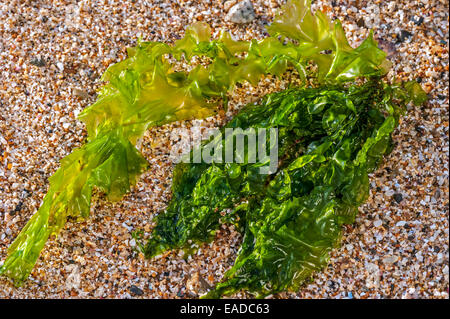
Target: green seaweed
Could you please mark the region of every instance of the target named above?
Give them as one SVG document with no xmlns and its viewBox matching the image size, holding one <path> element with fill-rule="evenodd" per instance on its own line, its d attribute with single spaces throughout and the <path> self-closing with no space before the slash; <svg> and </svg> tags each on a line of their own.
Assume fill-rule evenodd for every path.
<svg viewBox="0 0 450 319">
<path fill-rule="evenodd" d="M 87 142 L 62 160 L 59 170 L 51 177 L 49 190 L 38 210 L 29 221 L 9 248 L 6 259 L 0 269 L 0 274 L 7 274 L 18 286 L 27 278 L 49 236 L 59 234 L 69 216 L 82 219 L 89 216 L 92 190 L 97 188 L 105 192 L 110 200 L 119 200 L 134 184 L 147 163 L 135 146 L 147 128 L 175 121 L 196 118 L 204 118 L 214 114 L 218 106 L 217 98 L 221 98 L 226 105 L 228 92 L 238 83 L 247 81 L 254 85 L 266 74 L 279 76 L 289 68 L 296 68 L 304 81 L 308 77 L 316 78 L 319 83 L 344 83 L 359 77 L 372 77 L 386 74 L 389 64 L 383 51 L 379 49 L 371 34 L 360 46 L 354 49 L 350 47 L 339 20 L 331 23 L 322 12 L 311 13 L 309 0 L 291 0 L 283 8 L 269 29 L 271 36 L 260 40 L 242 41 L 234 40 L 228 32 L 222 32 L 218 39 L 211 39 L 211 29 L 207 24 L 198 22 L 188 27 L 183 38 L 170 45 L 164 43 L 139 41 L 136 47 L 128 48 L 128 58 L 109 67 L 101 79 L 106 82 L 99 92 L 97 101 L 79 114 L 79 119 L 85 123 L 88 134 Z M 190 63 L 197 57 L 204 62 L 197 65 L 189 71 L 181 71 L 177 68 L 180 61 Z M 422 99 L 419 86 L 411 84 L 408 90 L 418 101 Z M 318 65 L 318 72 L 307 72 L 310 63 Z M 287 37 L 294 41 L 285 41 Z"/>
<path fill-rule="evenodd" d="M 394 88 L 375 79 L 360 86 L 322 86 L 318 88 L 296 88 L 268 95 L 257 105 L 248 105 L 222 129 L 237 127 L 245 128 L 278 128 L 279 160 L 276 173 L 270 174 L 260 174 L 261 163 L 180 163 L 174 168 L 173 197 L 166 211 L 155 216 L 156 225 L 147 243 L 140 246 L 147 257 L 155 256 L 169 249 L 183 248 L 188 252 L 200 243 L 213 240 L 215 233 L 223 223 L 235 225 L 244 238 L 233 266 L 226 273 L 223 280 L 205 297 L 216 298 L 243 290 L 262 296 L 287 290 L 297 290 L 303 282 L 314 273 L 327 265 L 330 251 L 339 245 L 342 235 L 342 225 L 353 222 L 359 207 L 369 196 L 369 173 L 375 169 L 382 159 L 392 148 L 392 133 L 399 122 L 395 115 L 402 114 L 406 100 L 398 100 L 393 97 Z M 218 141 L 225 149 L 226 137 Z M 200 146 L 204 148 L 212 141 L 206 141 Z M 397 86 L 396 91 L 408 91 Z"/>
</svg>

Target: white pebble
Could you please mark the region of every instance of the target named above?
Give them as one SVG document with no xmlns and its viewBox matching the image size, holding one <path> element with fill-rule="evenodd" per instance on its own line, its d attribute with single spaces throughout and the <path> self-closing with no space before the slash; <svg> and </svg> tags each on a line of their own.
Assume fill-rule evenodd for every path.
<svg viewBox="0 0 450 319">
<path fill-rule="evenodd" d="M 59 61 L 56 65 L 61 72 L 65 71 L 64 70 L 64 64 L 60 62 Z"/>
<path fill-rule="evenodd" d="M 375 228 L 376 227 L 380 227 L 382 225 L 382 221 L 381 220 L 377 220 L 373 222 Z"/>
<path fill-rule="evenodd" d="M 384 257 L 382 261 L 384 262 L 382 263 L 390 264 L 394 263 L 400 258 L 397 256 L 387 256 L 385 257 Z"/>
<path fill-rule="evenodd" d="M 256 18 L 255 12 L 254 11 L 252 2 L 249 0 L 245 0 L 238 3 L 232 7 L 231 8 L 228 13 L 226 19 L 234 23 L 242 24 L 250 22 Z"/>
</svg>

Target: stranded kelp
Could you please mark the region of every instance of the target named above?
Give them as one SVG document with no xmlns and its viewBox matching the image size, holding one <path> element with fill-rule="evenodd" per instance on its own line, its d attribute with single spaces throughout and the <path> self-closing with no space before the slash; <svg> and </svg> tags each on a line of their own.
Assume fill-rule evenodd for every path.
<svg viewBox="0 0 450 319">
<path fill-rule="evenodd" d="M 140 247 L 149 258 L 168 249 L 183 248 L 189 251 L 199 243 L 213 239 L 216 231 L 222 223 L 231 223 L 243 234 L 243 242 L 233 266 L 225 275 L 224 279 L 206 297 L 218 297 L 244 289 L 262 296 L 286 290 L 296 290 L 311 274 L 327 264 L 330 250 L 340 243 L 343 223 L 352 223 L 360 205 L 365 201 L 369 194 L 369 174 L 392 148 L 391 134 L 398 124 L 399 116 L 409 98 L 408 90 L 398 86 L 392 87 L 373 79 L 362 86 L 306 88 L 297 88 L 267 95 L 260 104 L 247 106 L 222 129 L 238 127 L 244 129 L 278 128 L 279 160 L 276 173 L 268 175 L 260 173 L 259 168 L 267 163 L 206 163 L 180 163 L 175 167 L 173 183 L 173 198 L 166 211 L 156 217 L 156 225 L 147 244 Z M 227 138 L 204 142 L 203 147 L 225 150 Z M 246 160 L 252 150 L 246 149 Z M 223 143 L 212 147 L 211 143 Z M 274 144 L 270 139 L 267 147 Z"/>
<path fill-rule="evenodd" d="M 205 23 L 196 23 L 186 29 L 185 37 L 170 45 L 164 43 L 139 41 L 137 47 L 128 49 L 128 58 L 108 68 L 102 79 L 107 82 L 99 92 L 98 100 L 78 116 L 86 125 L 88 136 L 87 143 L 62 160 L 60 169 L 50 178 L 50 187 L 41 206 L 8 249 L 8 255 L 0 271 L 19 284 L 28 276 L 49 236 L 58 234 L 68 218 L 86 218 L 90 212 L 92 190 L 96 188 L 104 192 L 112 200 L 119 200 L 136 181 L 142 171 L 147 168 L 147 162 L 134 146 L 147 128 L 179 120 L 204 117 L 214 114 L 217 98 L 222 98 L 226 102 L 228 92 L 239 82 L 247 81 L 255 85 L 261 77 L 267 74 L 280 75 L 290 67 L 297 70 L 302 78 L 311 77 L 316 79 L 318 83 L 342 83 L 358 77 L 383 76 L 389 65 L 384 52 L 378 48 L 371 34 L 356 50 L 349 46 L 343 29 L 339 21 L 332 22 L 321 12 L 311 13 L 309 0 L 294 0 L 288 2 L 269 29 L 270 36 L 262 40 L 240 41 L 233 40 L 229 33 L 222 32 L 218 39 L 211 39 L 211 30 Z M 179 71 L 180 62 L 190 63 L 201 60 L 195 67 L 193 63 L 188 71 Z M 308 73 L 310 63 L 317 65 L 317 73 Z"/>
</svg>

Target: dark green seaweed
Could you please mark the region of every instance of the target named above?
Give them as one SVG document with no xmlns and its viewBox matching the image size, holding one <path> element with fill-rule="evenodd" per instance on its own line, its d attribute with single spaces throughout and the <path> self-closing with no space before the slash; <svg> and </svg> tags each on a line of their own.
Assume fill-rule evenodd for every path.
<svg viewBox="0 0 450 319">
<path fill-rule="evenodd" d="M 233 223 L 243 235 L 243 242 L 233 267 L 226 273 L 222 282 L 205 296 L 215 298 L 244 289 L 262 296 L 286 290 L 295 290 L 316 271 L 327 265 L 330 251 L 339 245 L 342 234 L 342 224 L 352 224 L 360 206 L 369 196 L 369 173 L 375 169 L 382 159 L 392 148 L 391 134 L 397 125 L 407 99 L 403 89 L 391 87 L 377 80 L 372 80 L 363 85 L 346 88 L 341 86 L 313 88 L 297 88 L 267 95 L 259 105 L 248 105 L 222 129 L 229 128 L 278 128 L 278 168 L 275 174 L 266 175 L 260 174 L 259 169 L 264 163 L 180 163 L 175 167 L 173 182 L 173 197 L 166 211 L 156 216 L 156 225 L 148 242 L 142 249 L 148 258 L 170 249 L 183 248 L 188 252 L 195 244 L 212 240 L 221 223 Z"/>
</svg>

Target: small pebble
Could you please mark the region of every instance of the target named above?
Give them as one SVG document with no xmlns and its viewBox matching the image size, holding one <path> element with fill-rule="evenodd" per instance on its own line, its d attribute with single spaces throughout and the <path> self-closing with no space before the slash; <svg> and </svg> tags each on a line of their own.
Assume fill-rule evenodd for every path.
<svg viewBox="0 0 450 319">
<path fill-rule="evenodd" d="M 139 296 L 143 295 L 144 292 L 141 289 L 134 285 L 131 285 L 131 287 L 129 289 L 130 292 L 135 295 Z"/>
<path fill-rule="evenodd" d="M 60 71 L 63 72 L 64 70 L 64 64 L 60 62 L 57 62 L 56 66 L 57 66 Z"/>
<path fill-rule="evenodd" d="M 225 12 L 228 12 L 232 6 L 233 7 L 237 2 L 237 0 L 228 0 L 230 1 L 226 1 L 223 5 Z"/>
<path fill-rule="evenodd" d="M 79 88 L 73 88 L 72 91 L 73 95 L 74 95 L 83 99 L 87 99 L 89 97 L 88 93 L 84 90 Z"/>
<path fill-rule="evenodd" d="M 363 28 L 365 27 L 365 22 L 363 18 L 359 18 L 361 19 L 358 19 L 356 23 L 358 27 Z"/>
<path fill-rule="evenodd" d="M 423 23 L 424 19 L 422 16 L 418 17 L 419 16 L 414 16 L 412 20 L 417 26 L 419 26 Z"/>
<path fill-rule="evenodd" d="M 242 0 L 244 1 L 239 1 L 239 2 L 229 9 L 227 16 L 227 20 L 231 21 L 231 22 L 239 24 L 243 24 L 248 23 L 254 20 L 256 17 L 253 6 L 252 2 L 249 0 Z"/>
<path fill-rule="evenodd" d="M 45 60 L 44 60 L 41 58 L 32 58 L 34 59 L 30 60 L 30 64 L 31 64 L 38 67 L 42 67 L 46 65 Z"/>
<path fill-rule="evenodd" d="M 406 30 L 401 30 L 399 34 L 398 33 L 398 38 L 397 38 L 399 42 L 403 42 L 408 39 L 412 37 L 413 34 L 410 32 Z"/>
<path fill-rule="evenodd" d="M 398 203 L 400 203 L 403 199 L 403 195 L 400 193 L 395 193 L 393 196 L 395 201 Z"/>
<path fill-rule="evenodd" d="M 397 260 L 398 262 L 399 257 L 397 256 L 387 256 L 383 258 L 383 263 L 388 264 L 392 264 L 396 262 Z"/>
</svg>

